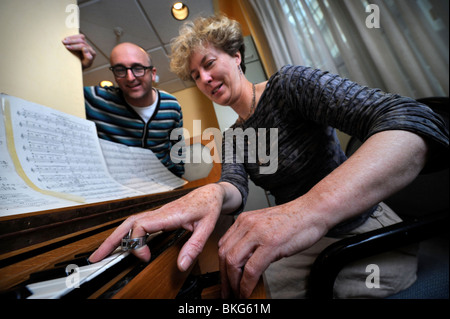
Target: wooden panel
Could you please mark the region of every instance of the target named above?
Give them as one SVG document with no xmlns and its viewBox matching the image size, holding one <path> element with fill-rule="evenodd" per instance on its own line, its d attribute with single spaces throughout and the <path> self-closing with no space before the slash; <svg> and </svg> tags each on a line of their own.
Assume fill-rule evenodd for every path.
<svg viewBox="0 0 450 319">
<path fill-rule="evenodd" d="M 171 299 L 175 298 L 183 285 L 192 269 L 197 266 L 195 263 L 186 271 L 182 272 L 178 270 L 177 263 L 178 253 L 190 235 L 186 234 L 177 243 L 169 248 L 152 262 L 120 291 L 112 299 Z M 201 295 L 203 299 L 221 299 L 220 292 L 221 288 L 220 284 L 204 289 Z M 265 289 L 262 278 L 261 278 L 249 299 L 266 299 Z M 212 259 L 217 260 L 217 245 L 215 250 L 204 251 L 197 262 L 201 264 L 201 259 Z M 218 270 L 218 268 L 213 267 L 208 269 L 208 272 Z M 215 243 L 214 236 L 207 242 Z M 200 273 L 205 273 L 202 269 Z"/>
<path fill-rule="evenodd" d="M 186 194 L 194 188 L 192 184 L 181 189 L 163 193 L 136 197 L 132 198 L 59 209 L 7 217 L 0 219 L 0 240 L 2 244 L 0 247 L 0 260 L 23 249 L 33 249 L 38 245 L 50 240 L 72 234 L 97 226 L 149 209 L 153 209 L 176 199 Z"/>
<path fill-rule="evenodd" d="M 94 251 L 114 229 L 108 230 L 89 237 L 60 247 L 56 249 L 45 252 L 6 266 L 0 269 L 0 292 L 3 292 L 11 288 L 16 285 L 29 279 L 30 274 L 38 272 L 47 269 L 52 268 L 54 264 L 65 261 L 74 259 L 77 254 Z"/>
<path fill-rule="evenodd" d="M 189 274 L 191 269 L 184 272 L 179 271 L 176 263 L 179 251 L 189 236 L 185 235 L 174 245 L 165 250 L 163 253 L 152 262 L 120 291 L 112 299 L 171 299 L 175 298 Z"/>
</svg>

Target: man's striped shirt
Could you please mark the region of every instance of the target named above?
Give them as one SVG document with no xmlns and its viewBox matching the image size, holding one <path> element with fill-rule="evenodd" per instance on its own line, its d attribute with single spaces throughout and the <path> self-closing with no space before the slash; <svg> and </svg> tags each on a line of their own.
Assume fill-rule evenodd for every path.
<svg viewBox="0 0 450 319">
<path fill-rule="evenodd" d="M 172 146 L 180 141 L 181 137 L 177 140 L 170 140 L 170 136 L 173 129 L 182 128 L 183 124 L 182 113 L 181 108 L 176 98 L 164 91 L 156 90 L 158 95 L 158 102 L 153 115 L 147 123 L 143 120 L 125 100 L 123 96 L 122 91 L 118 88 L 104 88 L 97 86 L 84 88 L 86 115 L 87 119 L 95 122 L 99 138 L 135 147 L 141 147 L 150 149 L 169 170 L 178 176 L 184 175 L 184 163 L 178 159 L 174 162 L 171 158 L 170 153 Z"/>
</svg>

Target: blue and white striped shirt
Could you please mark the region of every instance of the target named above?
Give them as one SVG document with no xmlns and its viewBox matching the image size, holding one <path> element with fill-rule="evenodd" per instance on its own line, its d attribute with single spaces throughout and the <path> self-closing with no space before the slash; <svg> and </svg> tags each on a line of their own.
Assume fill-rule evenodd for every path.
<svg viewBox="0 0 450 319">
<path fill-rule="evenodd" d="M 182 176 L 184 172 L 184 165 L 182 161 L 179 163 L 174 163 L 170 156 L 170 150 L 179 140 L 170 140 L 170 135 L 173 129 L 182 128 L 183 124 L 182 113 L 181 108 L 176 98 L 164 91 L 156 90 L 158 94 L 158 102 L 154 113 L 150 120 L 146 123 L 124 99 L 122 92 L 119 88 L 92 86 L 84 88 L 84 92 L 86 112 L 87 119 L 95 122 L 99 138 L 135 147 L 143 147 L 151 150 L 158 158 L 170 171 L 178 176 Z"/>
</svg>

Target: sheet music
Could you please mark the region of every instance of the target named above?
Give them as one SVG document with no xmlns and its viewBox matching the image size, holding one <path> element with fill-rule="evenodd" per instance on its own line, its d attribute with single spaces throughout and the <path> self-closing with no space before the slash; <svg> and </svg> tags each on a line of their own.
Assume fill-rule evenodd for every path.
<svg viewBox="0 0 450 319">
<path fill-rule="evenodd" d="M 9 103 L 12 129 L 14 144 L 18 159 L 26 175 L 34 185 L 41 189 L 79 197 L 88 203 L 142 195 L 142 193 L 128 188 L 118 183 L 109 175 L 98 140 L 95 124 L 89 121 L 54 110 L 40 105 L 22 100 L 14 97 L 9 96 L 5 98 Z"/>
<path fill-rule="evenodd" d="M 26 213 L 37 210 L 41 210 L 57 208 L 73 205 L 75 203 L 60 198 L 44 195 L 30 188 L 17 173 L 7 148 L 7 144 L 5 128 L 3 120 L 3 108 L 0 106 L 0 194 L 0 217 L 9 215 Z"/>
<path fill-rule="evenodd" d="M 171 173 L 159 160 L 154 153 L 150 150 L 137 147 L 132 147 L 100 139 L 100 143 L 107 166 L 110 173 L 119 183 L 147 194 L 169 191 L 183 185 L 187 182 Z"/>
<path fill-rule="evenodd" d="M 187 182 L 171 173 L 157 158 L 151 150 L 135 147 L 130 147 L 97 138 L 95 123 L 11 96 L 1 94 L 2 110 L 0 122 L 2 126 L 0 130 L 0 165 L 1 169 L 0 180 L 0 216 L 78 205 L 84 203 L 90 203 L 169 191 L 183 185 Z"/>
</svg>

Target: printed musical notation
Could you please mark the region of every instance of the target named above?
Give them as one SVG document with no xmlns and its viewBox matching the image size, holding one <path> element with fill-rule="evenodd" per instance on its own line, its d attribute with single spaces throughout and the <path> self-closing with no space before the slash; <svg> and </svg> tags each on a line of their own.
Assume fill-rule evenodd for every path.
<svg viewBox="0 0 450 319">
<path fill-rule="evenodd" d="M 3 108 L 0 108 L 0 114 L 1 118 L 0 125 L 0 206 L 0 217 L 8 215 L 26 213 L 32 210 L 40 210 L 63 207 L 73 205 L 73 202 L 56 197 L 45 195 L 29 187 L 21 177 L 17 173 L 13 162 L 8 151 L 5 127 L 3 124 Z"/>
<path fill-rule="evenodd" d="M 167 170 L 150 150 L 130 147 L 98 139 L 94 123 L 33 103 L 14 97 L 1 94 L 2 105 L 0 137 L 0 165 L 1 169 L 0 180 L 0 216 L 75 205 L 82 203 L 90 203 L 167 191 L 183 185 L 185 181 L 177 177 Z"/>
<path fill-rule="evenodd" d="M 123 185 L 143 192 L 147 194 L 169 191 L 184 185 L 186 181 L 179 178 L 166 169 L 153 152 L 147 149 L 132 147 L 100 139 L 100 143 L 108 169 L 113 178 Z"/>
</svg>

